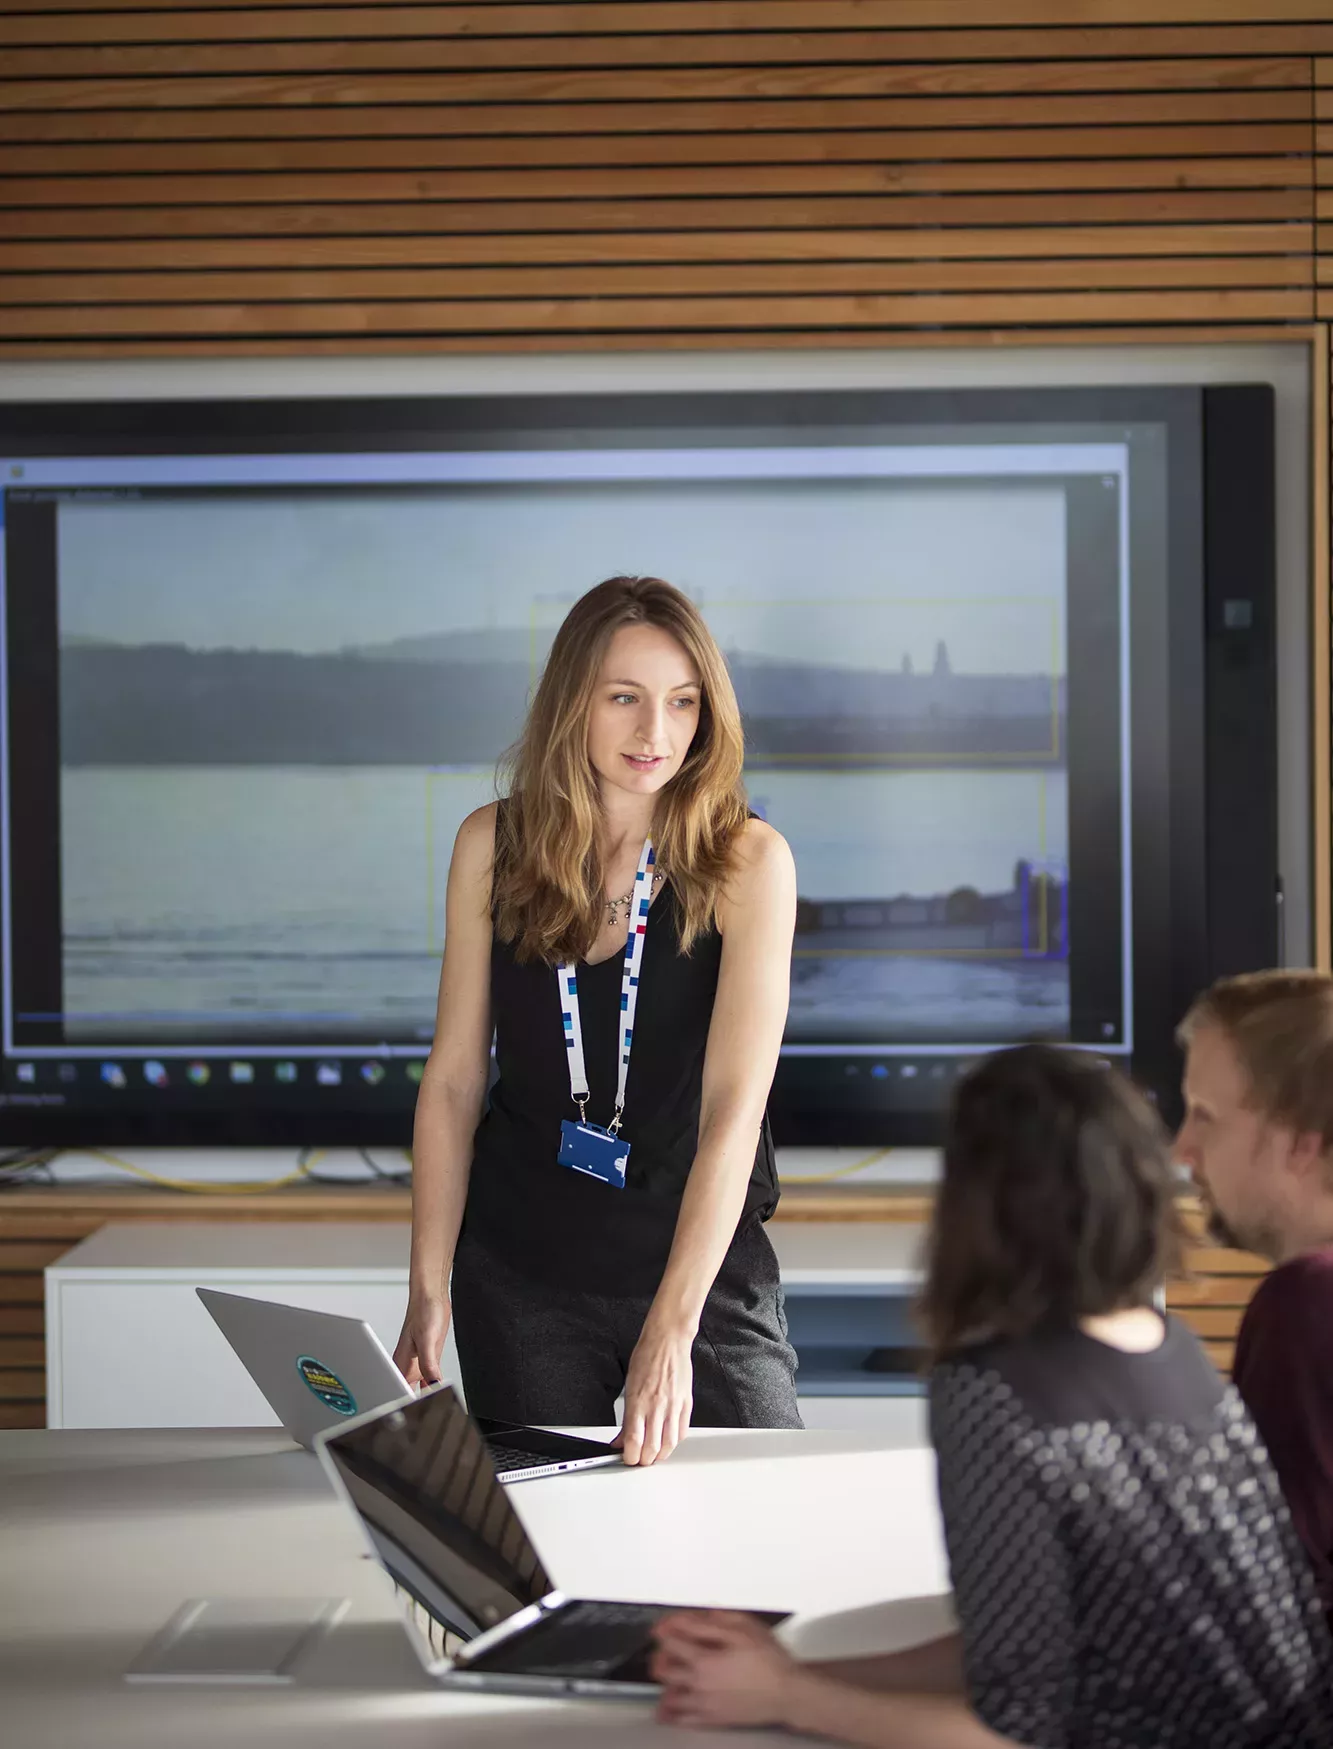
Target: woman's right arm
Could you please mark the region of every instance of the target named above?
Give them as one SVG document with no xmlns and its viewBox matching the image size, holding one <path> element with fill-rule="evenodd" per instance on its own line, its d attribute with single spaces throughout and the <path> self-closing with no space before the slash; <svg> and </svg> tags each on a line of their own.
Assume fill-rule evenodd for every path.
<svg viewBox="0 0 1333 1749">
<path fill-rule="evenodd" d="M 961 1636 L 954 1633 L 933 1641 L 911 1646 L 896 1652 L 852 1659 L 811 1661 L 804 1667 L 813 1674 L 875 1692 L 909 1692 L 962 1695 L 965 1691 Z"/>
<path fill-rule="evenodd" d="M 419 1089 L 414 1120 L 411 1251 L 408 1311 L 393 1359 L 412 1386 L 436 1382 L 450 1315 L 448 1284 L 467 1191 L 473 1142 L 487 1087 L 492 1029 L 489 992 L 491 936 L 490 898 L 496 809 L 493 803 L 467 816 L 457 834 L 447 883 L 445 940 L 434 1037 Z"/>
<path fill-rule="evenodd" d="M 938 1474 L 940 1506 L 961 1635 L 879 1659 L 803 1664 L 795 1662 L 752 1617 L 711 1613 L 670 1617 L 657 1624 L 655 1671 L 664 1688 L 660 1716 L 670 1722 L 700 1726 L 732 1724 L 769 1725 L 877 1749 L 1068 1749 L 1078 1733 L 1078 1682 L 1072 1592 L 1058 1511 L 1048 1499 L 1013 1429 L 1022 1430 L 1005 1387 L 993 1374 L 945 1361 L 934 1366 L 930 1384 L 930 1426 Z M 920 1687 L 899 1686 L 912 1667 Z"/>
</svg>

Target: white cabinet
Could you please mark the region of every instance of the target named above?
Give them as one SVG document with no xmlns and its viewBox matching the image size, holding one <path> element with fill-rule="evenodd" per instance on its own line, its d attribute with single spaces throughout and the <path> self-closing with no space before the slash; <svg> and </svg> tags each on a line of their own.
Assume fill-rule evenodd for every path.
<svg viewBox="0 0 1333 1749">
<path fill-rule="evenodd" d="M 916 1366 L 916 1340 L 911 1319 L 911 1303 L 920 1284 L 924 1229 L 918 1224 L 877 1222 L 844 1223 L 774 1222 L 769 1228 L 782 1272 L 790 1339 L 798 1354 L 797 1395 L 806 1428 L 887 1432 L 900 1444 L 928 1444 L 924 1394 Z"/>
<path fill-rule="evenodd" d="M 200 1285 L 364 1319 L 392 1352 L 406 1305 L 409 1232 L 399 1223 L 207 1223 L 112 1223 L 46 1269 L 48 1424 L 54 1428 L 272 1426 L 274 1415 L 193 1291 Z M 918 1280 L 919 1228 L 892 1223 L 773 1223 L 769 1229 L 782 1269 L 792 1338 L 801 1361 L 798 1389 L 803 1417 L 811 1428 L 883 1430 L 901 1444 L 925 1444 L 924 1400 L 911 1376 L 868 1371 L 860 1364 L 871 1348 L 906 1342 L 905 1305 Z M 451 1333 L 442 1361 L 443 1376 L 458 1384 L 457 1356 Z"/>
<path fill-rule="evenodd" d="M 48 1426 L 55 1427 L 174 1427 L 274 1425 L 273 1413 L 194 1292 L 199 1285 L 365 1320 L 391 1352 L 399 1335 L 406 1301 L 408 1228 L 400 1224 L 123 1224 L 106 1226 L 46 1270 Z M 458 1381 L 457 1356 L 450 1336 L 441 1367 L 445 1377 Z"/>
</svg>

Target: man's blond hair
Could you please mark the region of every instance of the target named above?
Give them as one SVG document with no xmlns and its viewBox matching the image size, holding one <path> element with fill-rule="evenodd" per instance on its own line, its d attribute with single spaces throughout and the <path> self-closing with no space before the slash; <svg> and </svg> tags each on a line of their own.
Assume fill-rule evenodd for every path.
<svg viewBox="0 0 1333 1749">
<path fill-rule="evenodd" d="M 1177 1042 L 1186 1049 L 1200 1028 L 1217 1027 L 1235 1051 L 1251 1085 L 1248 1103 L 1268 1120 L 1301 1134 L 1317 1133 L 1326 1148 L 1333 1147 L 1333 976 L 1313 971 L 1271 970 L 1221 979 L 1196 999 L 1177 1030 Z"/>
</svg>

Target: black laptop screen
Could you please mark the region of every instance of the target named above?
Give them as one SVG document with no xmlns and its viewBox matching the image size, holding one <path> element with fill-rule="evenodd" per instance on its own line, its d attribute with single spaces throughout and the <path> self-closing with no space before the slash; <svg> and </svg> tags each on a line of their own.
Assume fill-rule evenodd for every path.
<svg viewBox="0 0 1333 1749">
<path fill-rule="evenodd" d="M 495 1472 L 483 1437 L 448 1385 L 327 1439 L 326 1449 L 380 1556 L 394 1578 L 451 1628 L 466 1635 L 482 1631 L 550 1593 L 553 1584 Z"/>
</svg>

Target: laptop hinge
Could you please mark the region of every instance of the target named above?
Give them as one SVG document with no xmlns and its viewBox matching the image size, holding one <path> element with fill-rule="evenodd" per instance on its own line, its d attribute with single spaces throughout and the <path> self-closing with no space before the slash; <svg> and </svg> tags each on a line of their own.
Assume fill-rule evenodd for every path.
<svg viewBox="0 0 1333 1749">
<path fill-rule="evenodd" d="M 522 1609 L 471 1640 L 459 1650 L 454 1659 L 455 1666 L 463 1667 L 491 1651 L 515 1635 L 525 1631 L 537 1624 L 545 1614 L 554 1612 L 565 1606 L 569 1600 L 563 1593 L 554 1590 L 535 1603 Z"/>
</svg>

